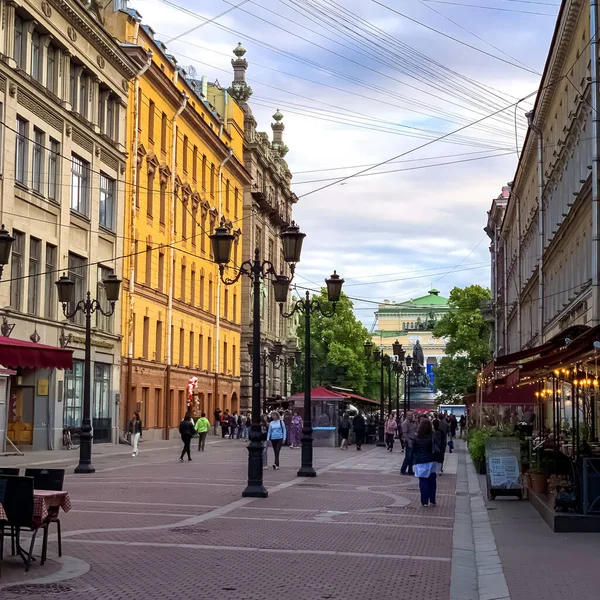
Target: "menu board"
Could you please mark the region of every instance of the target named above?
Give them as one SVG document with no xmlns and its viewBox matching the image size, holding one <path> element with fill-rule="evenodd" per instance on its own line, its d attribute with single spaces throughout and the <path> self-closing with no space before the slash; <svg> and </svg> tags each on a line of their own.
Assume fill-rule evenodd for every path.
<svg viewBox="0 0 600 600">
<path fill-rule="evenodd" d="M 520 443 L 517 438 L 497 437 L 490 437 L 485 440 L 486 452 L 487 474 L 488 491 L 492 497 L 505 491 L 520 492 L 522 489 L 520 467 Z"/>
</svg>

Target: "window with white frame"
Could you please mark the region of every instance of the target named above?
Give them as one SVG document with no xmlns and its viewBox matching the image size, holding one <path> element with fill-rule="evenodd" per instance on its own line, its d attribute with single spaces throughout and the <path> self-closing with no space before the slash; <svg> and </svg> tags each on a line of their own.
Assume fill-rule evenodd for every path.
<svg viewBox="0 0 600 600">
<path fill-rule="evenodd" d="M 110 306 L 106 296 L 105 287 L 103 282 L 113 271 L 112 269 L 104 266 L 99 266 L 97 273 L 97 298 L 104 311 L 109 310 Z M 113 320 L 112 316 L 107 317 L 100 312 L 102 311 L 96 311 L 97 327 L 103 331 L 112 332 L 113 328 Z"/>
<path fill-rule="evenodd" d="M 30 235 L 29 254 L 29 268 L 28 279 L 29 285 L 27 305 L 27 312 L 35 315 L 39 314 L 40 302 L 40 292 L 39 279 L 41 267 L 41 255 L 42 241 Z"/>
<path fill-rule="evenodd" d="M 21 310 L 23 294 L 23 265 L 25 246 L 25 233 L 13 229 L 13 236 L 15 239 L 12 246 L 11 257 L 10 302 L 10 306 L 17 310 Z"/>
<path fill-rule="evenodd" d="M 45 133 L 34 127 L 34 132 L 32 166 L 32 189 L 39 194 L 43 193 L 43 176 L 44 154 Z"/>
<path fill-rule="evenodd" d="M 26 54 L 24 44 L 26 36 L 26 31 L 24 22 L 21 16 L 15 14 L 14 23 L 14 42 L 13 57 L 19 69 L 24 69 L 25 56 Z"/>
<path fill-rule="evenodd" d="M 58 53 L 58 49 L 53 45 L 49 45 L 47 50 L 46 67 L 46 88 L 52 93 L 56 94 L 57 75 Z"/>
<path fill-rule="evenodd" d="M 74 282 L 74 286 L 73 301 L 68 304 L 68 312 L 72 313 L 80 300 L 84 300 L 86 292 L 87 268 L 87 259 L 69 252 L 68 257 L 68 273 L 69 279 Z M 74 315 L 71 320 L 79 325 L 83 325 L 84 319 L 84 314 L 80 311 Z"/>
<path fill-rule="evenodd" d="M 50 139 L 48 162 L 48 198 L 53 200 L 58 201 L 60 197 L 59 192 L 59 166 L 60 146 L 59 142 L 51 138 Z"/>
<path fill-rule="evenodd" d="M 56 305 L 56 287 L 55 283 L 56 279 L 57 255 L 57 247 L 48 243 L 46 245 L 45 270 L 45 309 L 44 313 L 47 318 L 54 318 Z"/>
<path fill-rule="evenodd" d="M 89 77 L 82 71 L 79 78 L 79 114 L 87 119 L 88 116 L 88 99 L 89 81 Z"/>
<path fill-rule="evenodd" d="M 27 178 L 27 162 L 28 158 L 27 145 L 28 130 L 29 122 L 17 116 L 16 130 L 15 161 L 15 181 L 24 185 L 26 184 Z"/>
<path fill-rule="evenodd" d="M 89 212 L 89 163 L 73 153 L 71 163 L 71 177 L 70 206 L 71 210 L 83 215 L 88 216 Z"/>
<path fill-rule="evenodd" d="M 101 172 L 100 181 L 100 191 L 99 214 L 99 224 L 104 227 L 112 230 L 114 226 L 114 214 L 115 192 L 115 180 L 102 173 Z"/>
<path fill-rule="evenodd" d="M 42 63 L 43 51 L 41 35 L 37 30 L 32 32 L 31 39 L 30 74 L 32 78 L 41 83 L 42 77 Z"/>
</svg>

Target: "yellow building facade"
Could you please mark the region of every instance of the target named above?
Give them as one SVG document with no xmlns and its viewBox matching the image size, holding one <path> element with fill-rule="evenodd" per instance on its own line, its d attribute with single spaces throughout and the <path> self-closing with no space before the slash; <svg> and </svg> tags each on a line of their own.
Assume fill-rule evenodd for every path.
<svg viewBox="0 0 600 600">
<path fill-rule="evenodd" d="M 241 262 L 243 191 L 250 179 L 243 165 L 243 112 L 224 89 L 218 95 L 211 87 L 211 104 L 206 79 L 196 80 L 180 68 L 150 27 L 143 25 L 139 13 L 131 9 L 113 11 L 106 15 L 108 27 L 133 52 L 146 51 L 147 63 L 130 85 L 127 121 L 129 158 L 126 174 L 128 185 L 125 213 L 125 244 L 130 256 L 125 259 L 122 321 L 123 355 L 121 418 L 124 426 L 135 409 L 139 410 L 149 439 L 167 437 L 171 429 L 176 428 L 188 409 L 188 383 L 193 376 L 197 378 L 191 409 L 195 415 L 205 411 L 210 417 L 215 408 L 239 409 L 241 309 L 241 281 L 227 287 L 221 283 L 218 268 L 213 261 L 209 236 L 221 222 L 236 236 L 232 258 L 235 265 Z"/>
</svg>

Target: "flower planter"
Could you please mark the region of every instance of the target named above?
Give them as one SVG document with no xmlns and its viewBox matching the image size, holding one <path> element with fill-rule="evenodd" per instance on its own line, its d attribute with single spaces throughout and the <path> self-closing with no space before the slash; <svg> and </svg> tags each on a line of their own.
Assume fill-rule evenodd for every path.
<svg viewBox="0 0 600 600">
<path fill-rule="evenodd" d="M 548 489 L 547 476 L 539 473 L 531 474 L 531 486 L 534 492 L 542 494 L 546 494 Z"/>
</svg>

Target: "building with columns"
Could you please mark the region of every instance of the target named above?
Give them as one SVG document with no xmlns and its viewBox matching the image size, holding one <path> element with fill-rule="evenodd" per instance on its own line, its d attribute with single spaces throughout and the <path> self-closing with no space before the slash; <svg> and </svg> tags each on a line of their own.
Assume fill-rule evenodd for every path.
<svg viewBox="0 0 600 600">
<path fill-rule="evenodd" d="M 283 260 L 281 241 L 279 237 L 280 230 L 292 221 L 292 209 L 298 199 L 291 189 L 292 175 L 284 158 L 288 151 L 283 139 L 284 126 L 282 114 L 277 110 L 273 116 L 272 141 L 266 132 L 257 131 L 257 122 L 248 103 L 252 90 L 246 81 L 247 61 L 245 57 L 246 51 L 239 43 L 234 50 L 235 57 L 232 61 L 234 79 L 229 90 L 230 95 L 238 101 L 244 112 L 244 164 L 251 177 L 251 181 L 244 189 L 244 234 L 242 248 L 243 261 L 253 257 L 255 248 L 259 248 L 261 259 L 271 261 L 278 273 L 290 276 L 289 267 Z M 285 349 L 281 357 L 275 361 L 267 360 L 266 395 L 271 398 L 283 397 L 290 393 L 292 355 L 297 345 L 295 340 L 296 320 L 282 318 L 268 281 L 262 288 L 261 327 L 264 349 L 271 350 L 277 342 L 283 344 Z M 251 400 L 251 360 L 247 351 L 247 344 L 252 338 L 252 286 L 249 278 L 244 278 L 242 286 L 241 391 L 241 408 L 250 408 Z"/>
<path fill-rule="evenodd" d="M 180 67 L 150 26 L 143 24 L 141 15 L 124 2 L 107 5 L 104 13 L 108 28 L 132 55 L 142 53 L 145 59 L 129 87 L 130 109 L 127 116 L 127 144 L 130 151 L 126 174 L 130 192 L 125 199 L 124 226 L 128 245 L 124 264 L 123 317 L 122 422 L 125 426 L 135 409 L 140 411 L 147 439 L 169 438 L 189 408 L 195 417 L 203 411 L 210 415 L 217 408 L 239 411 L 242 282 L 224 286 L 213 258 L 209 236 L 220 223 L 236 236 L 231 263 L 238 265 L 242 259 L 243 192 L 251 180 L 243 164 L 244 112 L 225 90 L 209 85 L 206 78 L 196 79 Z M 187 387 L 192 378 L 196 378 L 190 405 Z M 232 277 L 233 271 L 225 269 L 225 277 Z"/>
<path fill-rule="evenodd" d="M 75 302 L 83 300 L 88 291 L 108 309 L 102 281 L 113 269 L 120 278 L 122 270 L 126 148 L 125 115 L 128 103 L 128 84 L 138 67 L 104 27 L 97 10 L 88 3 L 75 0 L 1 0 L 2 26 L 0 30 L 0 90 L 2 175 L 0 201 L 1 221 L 15 238 L 9 268 L 4 269 L 0 290 L 4 337 L 54 347 L 68 346 L 73 352 L 73 369 L 65 371 L 47 367 L 18 366 L 12 382 L 8 413 L 8 439 L 38 449 L 61 448 L 63 425 L 80 426 L 82 417 L 85 327 L 82 313 L 67 321 L 58 303 L 55 282 L 63 270 L 75 282 Z M 95 442 L 117 441 L 121 358 L 120 347 L 121 302 L 117 303 L 114 316 L 107 318 L 97 312 L 92 319 L 92 421 Z"/>
<path fill-rule="evenodd" d="M 414 348 L 418 341 L 422 349 L 426 370 L 430 380 L 433 385 L 435 367 L 445 355 L 445 341 L 432 335 L 435 322 L 450 310 L 448 299 L 440 296 L 438 290 L 432 288 L 427 295 L 404 302 L 397 303 L 384 300 L 375 313 L 376 322 L 372 335 L 372 344 L 388 355 L 393 355 L 392 345 L 397 340 L 402 344 L 407 354 L 414 355 Z"/>
</svg>

